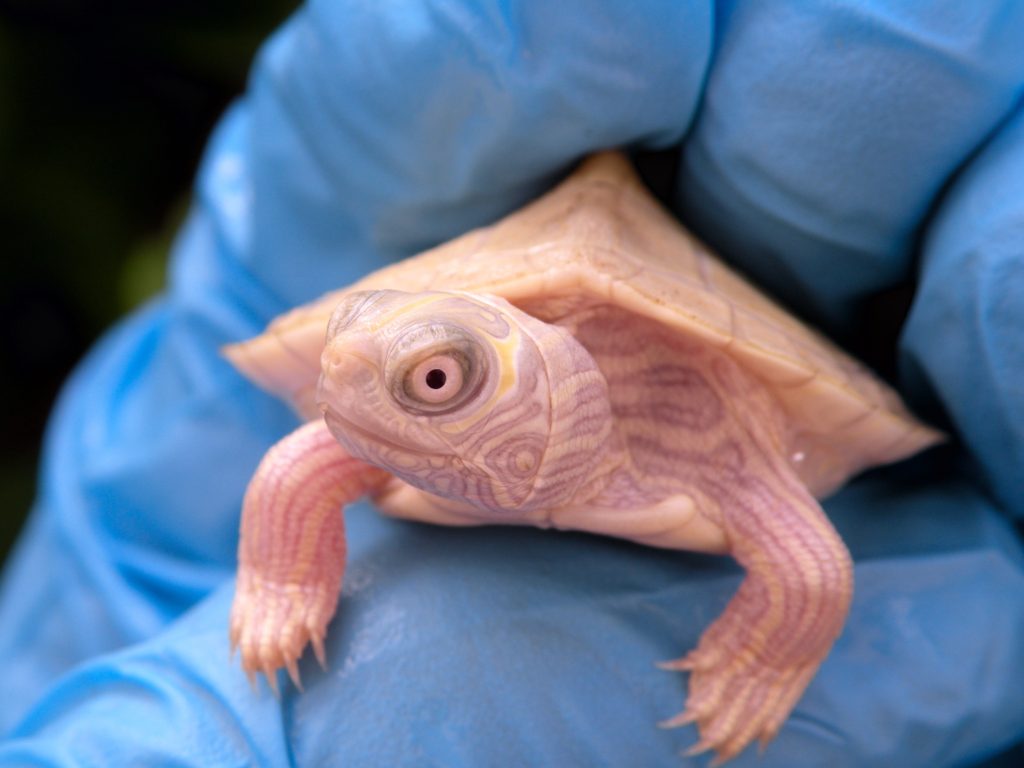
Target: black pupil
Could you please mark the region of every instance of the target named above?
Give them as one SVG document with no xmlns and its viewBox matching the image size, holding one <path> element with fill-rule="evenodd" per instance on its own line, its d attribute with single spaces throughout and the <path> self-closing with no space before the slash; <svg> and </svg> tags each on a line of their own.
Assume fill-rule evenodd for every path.
<svg viewBox="0 0 1024 768">
<path fill-rule="evenodd" d="M 445 385 L 447 377 L 444 371 L 439 369 L 431 369 L 426 376 L 426 383 L 429 388 L 436 390 L 441 389 Z"/>
</svg>

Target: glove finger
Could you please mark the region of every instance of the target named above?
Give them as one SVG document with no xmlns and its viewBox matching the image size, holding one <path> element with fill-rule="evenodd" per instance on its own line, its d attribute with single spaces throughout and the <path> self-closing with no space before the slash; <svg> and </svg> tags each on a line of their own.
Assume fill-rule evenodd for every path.
<svg viewBox="0 0 1024 768">
<path fill-rule="evenodd" d="M 860 300 L 909 277 L 919 228 L 948 180 L 1015 104 L 1024 72 L 1024 5 L 1009 0 L 967 4 L 950 0 L 926 4 L 848 1 L 812 4 L 788 0 L 782 3 L 727 3 L 720 11 L 718 47 L 700 114 L 685 149 L 679 183 L 681 213 L 703 236 L 784 300 L 836 332 L 852 327 Z"/>
<path fill-rule="evenodd" d="M 991 142 L 983 149 L 950 189 L 925 240 L 922 277 L 902 342 L 907 382 L 924 402 L 926 392 L 941 403 L 995 496 L 1015 515 L 1024 519 L 1024 497 L 1020 492 L 1020 469 L 1024 464 L 1024 390 L 1021 383 L 1024 370 L 1024 239 L 1024 105 Z"/>
<path fill-rule="evenodd" d="M 411 2 L 368 5 L 356 2 L 313 2 L 294 17 L 263 52 L 250 89 L 252 222 L 251 269 L 289 305 L 310 299 L 335 286 L 343 285 L 385 261 L 403 257 L 490 221 L 530 199 L 569 163 L 596 148 L 631 144 L 659 148 L 681 140 L 695 110 L 710 51 L 711 25 L 709 3 L 583 2 L 493 4 L 444 0 L 426 5 Z"/>
</svg>

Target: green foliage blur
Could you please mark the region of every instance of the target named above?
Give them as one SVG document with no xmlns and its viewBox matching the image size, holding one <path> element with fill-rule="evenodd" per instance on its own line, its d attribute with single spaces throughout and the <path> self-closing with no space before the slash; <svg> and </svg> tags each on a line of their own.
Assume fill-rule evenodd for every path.
<svg viewBox="0 0 1024 768">
<path fill-rule="evenodd" d="M 3 0 L 0 4 L 0 288 L 0 556 L 1 562 L 33 500 L 39 450 L 46 420 L 63 379 L 106 327 L 162 289 L 169 245 L 188 206 L 190 184 L 206 139 L 222 110 L 244 89 L 247 72 L 260 43 L 294 8 L 294 2 L 255 0 L 248 2 L 174 0 L 92 3 L 51 0 Z"/>
</svg>

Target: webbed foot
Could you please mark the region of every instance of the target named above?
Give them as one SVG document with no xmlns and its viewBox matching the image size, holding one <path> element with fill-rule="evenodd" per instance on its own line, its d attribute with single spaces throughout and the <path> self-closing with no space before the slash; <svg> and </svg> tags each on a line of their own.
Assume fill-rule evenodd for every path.
<svg viewBox="0 0 1024 768">
<path fill-rule="evenodd" d="M 242 667 L 253 681 L 257 672 L 263 672 L 272 688 L 276 688 L 276 670 L 286 668 L 294 684 L 301 689 L 297 661 L 310 643 L 321 666 L 326 667 L 324 643 L 328 624 L 336 609 L 337 591 L 327 585 L 311 584 L 279 584 L 265 580 L 257 574 L 244 571 L 239 574 L 230 619 L 230 647 L 240 650 Z"/>
<path fill-rule="evenodd" d="M 720 497 L 730 503 L 725 516 L 733 556 L 747 568 L 747 575 L 722 615 L 706 630 L 696 649 L 682 659 L 661 666 L 690 672 L 688 704 L 682 714 L 663 723 L 667 728 L 696 722 L 701 739 L 687 754 L 715 750 L 717 765 L 735 756 L 756 738 L 764 745 L 775 737 L 842 630 L 852 597 L 852 561 L 846 548 L 815 500 L 796 484 L 774 489 L 757 479 L 746 478 L 728 489 L 719 488 Z"/>
<path fill-rule="evenodd" d="M 662 727 L 675 727 L 691 723 L 697 723 L 701 739 L 684 753 L 690 757 L 713 749 L 716 753 L 715 766 L 736 756 L 756 738 L 764 746 L 774 738 L 818 668 L 820 660 L 780 670 L 764 666 L 750 653 L 741 653 L 728 661 L 703 660 L 699 652 L 695 651 L 683 659 L 661 665 L 665 669 L 690 670 L 689 693 L 685 710 L 675 717 L 661 723 Z"/>
</svg>

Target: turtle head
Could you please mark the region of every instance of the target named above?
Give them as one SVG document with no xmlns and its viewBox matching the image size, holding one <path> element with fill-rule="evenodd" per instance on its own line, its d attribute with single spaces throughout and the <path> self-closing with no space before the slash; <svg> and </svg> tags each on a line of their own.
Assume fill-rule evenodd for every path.
<svg viewBox="0 0 1024 768">
<path fill-rule="evenodd" d="M 510 514 L 553 508 L 570 501 L 595 467 L 612 426 L 607 385 L 591 356 L 565 329 L 543 323 L 497 297 L 462 293 L 433 292 L 413 293 L 385 290 L 349 293 L 336 309 L 329 323 L 317 399 L 331 432 L 351 455 L 385 469 L 411 485 L 441 497 L 463 501 L 488 512 Z"/>
</svg>

